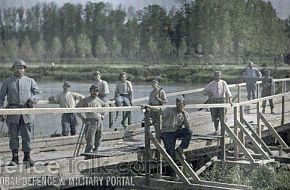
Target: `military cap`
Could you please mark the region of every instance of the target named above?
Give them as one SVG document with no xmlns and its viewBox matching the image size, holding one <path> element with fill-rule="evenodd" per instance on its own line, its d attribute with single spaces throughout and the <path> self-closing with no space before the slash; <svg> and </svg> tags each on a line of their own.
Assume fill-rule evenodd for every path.
<svg viewBox="0 0 290 190">
<path fill-rule="evenodd" d="M 100 89 L 97 85 L 93 84 L 90 86 L 90 90 L 95 90 L 100 91 Z"/>
<path fill-rule="evenodd" d="M 216 71 L 215 70 L 214 75 L 216 76 L 220 75 L 219 76 L 223 73 L 220 71 Z"/>
<path fill-rule="evenodd" d="M 178 96 L 177 98 L 176 96 L 176 101 L 183 102 L 185 101 L 185 98 L 182 96 Z"/>
<path fill-rule="evenodd" d="M 15 60 L 12 66 L 13 69 L 15 66 L 24 66 L 25 70 L 27 68 L 26 64 L 22 59 L 18 59 L 16 60 Z"/>
<path fill-rule="evenodd" d="M 70 87 L 71 87 L 71 83 L 67 81 L 65 81 L 63 85 L 63 86 Z"/>
</svg>

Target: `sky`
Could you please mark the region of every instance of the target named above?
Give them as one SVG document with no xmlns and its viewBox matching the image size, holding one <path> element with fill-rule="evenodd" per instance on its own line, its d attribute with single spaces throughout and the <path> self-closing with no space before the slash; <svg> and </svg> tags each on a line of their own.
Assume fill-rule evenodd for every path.
<svg viewBox="0 0 290 190">
<path fill-rule="evenodd" d="M 168 10 L 174 5 L 176 5 L 176 0 L 103 0 L 103 2 L 108 2 L 112 4 L 116 7 L 121 3 L 124 8 L 128 8 L 129 6 L 133 6 L 137 10 L 143 9 L 143 7 L 147 6 L 150 4 L 157 4 L 167 9 Z M 48 2 L 52 1 L 61 5 L 68 2 L 72 3 L 76 3 L 85 4 L 88 0 L 0 0 L 0 7 L 3 8 L 14 6 L 20 7 L 21 6 L 25 7 L 29 7 L 34 5 L 38 3 Z M 276 9 L 277 13 L 280 18 L 285 19 L 289 17 L 290 15 L 290 0 L 263 0 L 266 1 L 270 1 L 275 9 Z M 90 0 L 92 2 L 99 2 L 102 0 Z"/>
</svg>

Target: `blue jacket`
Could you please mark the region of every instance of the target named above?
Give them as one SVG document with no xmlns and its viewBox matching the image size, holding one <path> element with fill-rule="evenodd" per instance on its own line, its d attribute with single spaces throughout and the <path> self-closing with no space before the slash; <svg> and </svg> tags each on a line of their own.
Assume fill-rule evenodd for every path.
<svg viewBox="0 0 290 190">
<path fill-rule="evenodd" d="M 25 107 L 25 103 L 29 100 L 33 103 L 37 103 L 38 99 L 39 101 L 39 96 L 41 92 L 38 87 L 34 79 L 24 76 L 20 77 L 12 76 L 3 81 L 0 91 L 0 108 L 4 108 L 5 97 L 7 97 L 7 103 L 6 107 L 9 108 L 21 108 Z M 20 115 L 8 115 L 7 119 L 7 123 L 10 124 L 19 124 Z M 25 114 L 23 117 L 25 123 L 32 123 L 33 121 L 33 117 L 34 116 Z"/>
</svg>

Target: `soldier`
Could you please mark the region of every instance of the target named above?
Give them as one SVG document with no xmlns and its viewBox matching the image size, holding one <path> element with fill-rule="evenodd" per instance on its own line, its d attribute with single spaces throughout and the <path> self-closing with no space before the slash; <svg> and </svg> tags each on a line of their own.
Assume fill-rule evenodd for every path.
<svg viewBox="0 0 290 190">
<path fill-rule="evenodd" d="M 228 101 L 231 105 L 232 103 L 231 96 L 232 96 L 227 84 L 225 80 L 221 80 L 221 71 L 215 71 L 214 74 L 214 80 L 207 85 L 204 89 L 203 92 L 207 95 L 209 96 L 209 103 L 214 104 L 226 103 Z M 211 116 L 214 123 L 215 130 L 215 134 L 219 134 L 219 121 L 223 122 L 224 121 L 225 113 L 225 108 L 210 108 Z"/>
<path fill-rule="evenodd" d="M 17 59 L 14 63 L 12 67 L 14 75 L 3 81 L 0 92 L 0 108 L 4 108 L 4 102 L 7 95 L 7 104 L 6 108 L 32 108 L 34 104 L 36 104 L 39 99 L 40 91 L 34 79 L 25 76 L 25 71 L 27 67 L 25 62 L 21 59 Z M 22 139 L 22 148 L 24 155 L 23 163 L 28 166 L 33 166 L 33 161 L 30 156 L 31 146 L 31 129 L 33 125 L 33 116 L 26 114 L 22 114 L 20 115 L 8 115 L 6 119 L 7 124 L 8 128 L 8 133 L 10 138 L 9 145 L 12 152 L 12 159 L 9 165 L 14 166 L 19 164 L 18 149 L 19 151 L 19 139 L 18 135 L 20 134 Z M 1 116 L 4 118 L 7 116 Z"/>
<path fill-rule="evenodd" d="M 84 117 L 81 112 L 77 114 L 85 125 L 86 125 L 84 133 L 85 133 L 86 142 L 85 153 L 88 153 L 92 151 L 97 152 L 101 142 L 103 127 L 103 123 L 104 113 L 94 112 L 87 112 L 85 113 L 86 117 Z M 76 107 L 104 107 L 108 105 L 98 97 L 100 91 L 99 87 L 93 84 L 90 88 L 89 93 L 90 91 L 90 96 L 80 100 L 77 105 Z"/>
<path fill-rule="evenodd" d="M 115 96 L 114 94 L 115 104 L 117 106 L 132 106 L 133 88 L 131 82 L 127 80 L 127 73 L 123 72 L 119 75 L 119 80 L 120 80 L 117 84 L 115 90 Z M 130 111 L 126 111 L 124 116 L 121 122 L 124 128 L 126 127 L 125 122 L 127 118 L 129 118 L 130 115 Z M 116 117 L 117 118 L 118 116 L 118 112 Z"/>
<path fill-rule="evenodd" d="M 109 90 L 107 82 L 103 80 L 101 80 L 101 73 L 99 71 L 95 71 L 97 72 L 94 72 L 94 77 L 95 81 L 94 84 L 100 89 L 99 94 L 99 98 L 104 101 L 106 102 L 108 101 L 107 99 L 108 93 L 109 95 Z"/>
<path fill-rule="evenodd" d="M 255 94 L 256 86 L 256 82 L 262 75 L 258 68 L 254 67 L 253 65 L 254 65 L 252 61 L 249 61 L 249 66 L 244 73 L 243 76 L 246 80 L 247 95 L 247 99 L 249 100 L 254 99 L 256 98 Z"/>
<path fill-rule="evenodd" d="M 159 85 L 159 81 L 156 79 L 154 79 L 151 84 L 152 84 L 153 89 L 150 93 L 149 99 L 149 103 L 148 104 L 152 106 L 161 106 L 167 103 L 168 101 L 166 97 L 166 93 L 165 92 Z M 152 119 L 152 123 L 155 127 L 156 126 L 159 118 L 158 117 L 158 113 L 157 113 L 153 111 L 150 113 Z"/>
<path fill-rule="evenodd" d="M 176 153 L 178 153 L 183 159 L 187 159 L 186 158 L 184 154 L 184 149 L 187 149 L 190 143 L 192 135 L 192 131 L 189 124 L 188 119 L 189 114 L 184 110 L 185 104 L 185 99 L 181 96 L 176 98 L 176 107 L 168 107 L 163 109 L 163 108 L 158 109 L 149 105 L 144 106 L 145 108 L 149 108 L 151 112 L 152 111 L 161 111 L 162 109 L 162 119 L 161 138 L 163 141 L 164 147 L 166 151 L 173 160 L 176 160 Z M 166 171 L 167 174 L 171 176 L 175 176 L 175 173 L 171 168 Z M 175 148 L 177 139 L 181 139 L 181 142 L 177 148 Z"/>
<path fill-rule="evenodd" d="M 274 80 L 270 75 L 270 70 L 266 70 L 265 72 L 265 76 L 262 79 L 262 86 L 263 88 L 261 94 L 262 97 L 270 96 L 275 94 L 275 85 Z M 274 110 L 273 112 L 274 107 L 273 100 L 271 99 L 269 99 L 269 102 L 271 110 L 271 114 L 274 114 Z M 265 99 L 262 103 L 262 109 L 263 107 L 262 113 L 265 113 L 266 101 Z"/>
<path fill-rule="evenodd" d="M 53 96 L 49 97 L 49 102 L 59 104 L 60 107 L 63 108 L 75 108 L 76 104 L 76 100 L 84 98 L 85 97 L 81 94 L 69 91 L 69 89 L 71 86 L 71 84 L 67 81 L 65 81 L 63 85 L 63 92 L 55 96 Z M 76 128 L 78 124 L 77 121 L 76 114 L 72 113 L 63 113 L 61 117 L 62 131 L 62 135 L 64 136 L 68 136 L 69 134 L 69 129 L 72 136 L 76 134 Z"/>
</svg>

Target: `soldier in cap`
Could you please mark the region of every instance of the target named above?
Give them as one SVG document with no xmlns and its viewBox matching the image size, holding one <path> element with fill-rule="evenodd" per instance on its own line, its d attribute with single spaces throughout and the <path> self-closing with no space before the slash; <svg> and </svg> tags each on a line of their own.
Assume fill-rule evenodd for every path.
<svg viewBox="0 0 290 190">
<path fill-rule="evenodd" d="M 226 81 L 222 80 L 221 77 L 221 71 L 215 71 L 214 74 L 214 80 L 207 85 L 204 89 L 203 91 L 209 98 L 209 103 L 216 104 L 224 103 L 228 102 L 228 103 L 232 104 L 231 96 L 232 98 L 232 96 Z M 225 116 L 225 108 L 210 108 L 211 116 L 214 123 L 215 130 L 215 134 L 219 134 L 219 122 L 223 123 Z"/>
<path fill-rule="evenodd" d="M 254 99 L 256 98 L 255 94 L 256 86 L 256 82 L 262 75 L 258 68 L 254 67 L 254 63 L 251 61 L 248 62 L 249 66 L 244 73 L 243 76 L 244 77 L 246 81 L 247 97 L 248 100 Z"/>
<path fill-rule="evenodd" d="M 147 105 L 144 107 L 150 109 L 150 111 L 162 111 L 162 119 L 161 138 L 163 141 L 164 146 L 167 153 L 175 160 L 175 154 L 177 153 L 185 159 L 185 156 L 183 151 L 188 148 L 192 135 L 192 131 L 189 124 L 188 119 L 189 114 L 185 111 L 185 101 L 184 97 L 180 96 L 176 98 L 176 107 L 157 108 L 153 106 Z M 177 148 L 175 148 L 177 139 L 181 139 L 181 143 L 179 144 Z M 170 171 L 167 171 L 170 176 L 175 175 L 174 171 L 168 170 Z"/>
<path fill-rule="evenodd" d="M 92 151 L 97 152 L 101 142 L 103 127 L 103 123 L 104 113 L 94 112 L 86 112 L 85 114 L 85 118 L 81 112 L 77 114 L 85 125 L 85 134 L 86 142 L 85 153 L 88 153 Z M 80 100 L 77 105 L 76 107 L 104 107 L 108 106 L 107 104 L 98 97 L 100 91 L 99 87 L 93 84 L 90 88 L 89 93 L 90 91 L 90 96 Z"/>
<path fill-rule="evenodd" d="M 108 101 L 107 99 L 108 93 L 109 95 L 109 90 L 107 82 L 101 79 L 101 73 L 99 71 L 95 71 L 97 72 L 94 72 L 94 81 L 95 79 L 94 84 L 100 89 L 99 94 L 99 98 L 106 102 Z"/>
<path fill-rule="evenodd" d="M 21 59 L 17 59 L 14 63 L 12 67 L 14 74 L 10 77 L 3 81 L 0 92 L 0 108 L 4 108 L 5 97 L 7 97 L 7 103 L 6 108 L 31 108 L 39 100 L 39 96 L 41 92 L 38 87 L 34 79 L 25 76 L 25 71 L 27 67 L 25 62 Z M 18 149 L 19 151 L 19 133 L 22 139 L 22 149 L 24 153 L 23 163 L 24 163 L 28 166 L 33 166 L 33 162 L 30 156 L 31 146 L 31 131 L 33 124 L 34 119 L 32 115 L 24 114 L 19 115 L 14 115 L 2 116 L 2 118 L 6 118 L 6 122 L 8 126 L 8 133 L 10 138 L 9 143 L 10 148 L 12 152 L 12 159 L 9 165 L 13 166 L 19 164 Z"/>
<path fill-rule="evenodd" d="M 265 76 L 262 79 L 262 85 L 261 83 L 263 90 L 262 88 L 261 96 L 263 97 L 270 96 L 275 94 L 275 85 L 274 80 L 270 75 L 270 70 L 266 70 L 265 72 Z M 269 102 L 271 110 L 271 114 L 274 114 L 273 108 L 274 110 L 274 104 L 272 99 L 269 99 Z M 262 103 L 262 109 L 263 107 L 262 113 L 265 113 L 266 101 L 265 99 Z"/>
<path fill-rule="evenodd" d="M 49 102 L 59 104 L 60 107 L 63 108 L 75 108 L 76 104 L 76 101 L 81 99 L 85 97 L 81 94 L 69 91 L 69 89 L 71 86 L 71 84 L 67 81 L 65 81 L 63 85 L 63 92 L 54 96 L 49 97 Z M 76 114 L 72 113 L 63 113 L 61 117 L 62 133 L 63 136 L 68 136 L 70 131 L 71 136 L 76 134 L 76 129 L 78 124 L 77 121 Z"/>
<path fill-rule="evenodd" d="M 165 91 L 161 88 L 160 88 L 158 79 L 155 79 L 151 82 L 153 89 L 150 93 L 149 100 L 148 104 L 152 106 L 161 106 L 167 103 L 168 102 Z M 152 120 L 153 125 L 156 126 L 156 125 L 158 121 L 158 113 L 157 113 L 153 111 L 150 113 Z"/>
<path fill-rule="evenodd" d="M 114 100 L 115 98 L 115 105 L 118 106 L 132 106 L 133 88 L 131 82 L 127 80 L 127 74 L 126 72 L 122 72 L 119 76 L 119 81 L 116 86 L 115 91 Z M 124 116 L 121 122 L 121 123 L 125 129 L 126 126 L 125 123 L 126 119 L 130 117 L 130 111 L 126 111 L 128 112 L 125 112 Z M 118 112 L 116 117 L 117 118 L 118 116 Z"/>
</svg>

